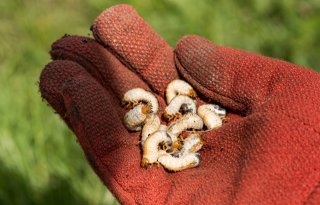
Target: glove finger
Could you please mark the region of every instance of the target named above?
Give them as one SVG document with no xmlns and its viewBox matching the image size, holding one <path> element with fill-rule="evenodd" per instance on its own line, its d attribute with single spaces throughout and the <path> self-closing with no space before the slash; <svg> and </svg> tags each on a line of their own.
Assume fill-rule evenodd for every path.
<svg viewBox="0 0 320 205">
<path fill-rule="evenodd" d="M 61 86 L 67 81 L 66 77 L 67 75 L 70 79 L 82 72 L 81 70 L 77 69 L 71 69 L 75 66 L 77 66 L 76 64 L 69 61 L 56 61 L 49 63 L 41 73 L 39 87 L 42 98 L 46 100 L 54 109 L 67 124 L 71 130 L 72 128 L 68 114 L 64 104 L 61 91 Z M 65 66 L 72 68 L 70 69 L 66 69 L 62 71 Z"/>
<path fill-rule="evenodd" d="M 167 192 L 158 193 L 152 190 L 160 190 L 160 187 L 169 187 L 169 182 L 163 169 L 153 169 L 146 171 L 140 167 L 140 150 L 136 143 L 139 139 L 139 133 L 129 133 L 122 124 L 121 119 L 117 114 L 119 105 L 117 99 L 105 89 L 93 78 L 81 66 L 74 62 L 66 60 L 57 60 L 48 64 L 42 72 L 40 78 L 40 89 L 42 97 L 47 100 L 50 105 L 67 121 L 70 127 L 76 135 L 78 140 L 82 147 L 90 164 L 102 180 L 121 202 L 132 203 L 155 199 L 163 201 Z M 149 179 L 156 177 L 157 183 Z M 150 190 L 145 190 L 146 186 Z"/>
<path fill-rule="evenodd" d="M 83 136 L 83 132 L 87 133 L 90 138 L 85 140 L 95 140 L 97 145 L 95 149 L 103 151 L 112 149 L 119 144 L 126 144 L 128 140 L 131 140 L 121 136 L 115 138 L 106 143 L 101 134 L 108 136 L 115 133 L 125 136 L 127 134 L 126 130 L 122 124 L 120 117 L 117 114 L 119 105 L 112 95 L 111 95 L 104 89 L 79 65 L 71 61 L 63 60 L 57 60 L 48 64 L 42 72 L 40 78 L 40 89 L 42 97 L 48 101 L 48 102 L 68 123 L 77 136 Z M 87 147 L 90 144 L 83 144 Z"/>
<path fill-rule="evenodd" d="M 178 42 L 175 52 L 175 60 L 178 70 L 184 78 L 188 80 L 194 87 L 207 97 L 218 102 L 234 111 L 246 114 L 252 112 L 263 102 L 270 98 L 274 94 L 293 85 L 298 81 L 302 81 L 301 76 L 307 72 L 311 73 L 311 71 L 283 61 L 266 57 L 235 49 L 218 46 L 207 40 L 198 36 L 186 36 Z"/>
<path fill-rule="evenodd" d="M 167 84 L 173 80 L 178 78 L 173 59 L 173 49 L 145 22 L 131 6 L 122 4 L 111 7 L 100 14 L 95 21 L 92 27 L 93 33 L 97 41 L 101 43 L 114 54 L 129 68 L 130 68 L 139 74 L 148 84 L 152 90 L 163 97 Z"/>
<path fill-rule="evenodd" d="M 107 89 L 111 88 L 112 91 L 117 97 L 120 101 L 122 98 L 124 93 L 133 88 L 138 87 L 142 88 L 146 90 L 150 90 L 147 84 L 140 79 L 137 74 L 127 69 L 121 62 L 102 46 L 93 39 L 87 37 L 75 36 L 65 36 L 53 43 L 50 53 L 54 60 L 59 60 L 67 59 L 76 62 L 86 69 L 88 73 L 96 79 L 101 85 Z"/>
</svg>

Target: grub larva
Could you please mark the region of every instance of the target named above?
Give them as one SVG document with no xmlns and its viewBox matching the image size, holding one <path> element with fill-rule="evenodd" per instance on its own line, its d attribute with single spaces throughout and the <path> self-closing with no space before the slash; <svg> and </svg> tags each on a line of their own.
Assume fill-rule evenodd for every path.
<svg viewBox="0 0 320 205">
<path fill-rule="evenodd" d="M 194 98 L 197 96 L 196 93 L 192 87 L 187 82 L 180 80 L 176 79 L 176 80 L 171 81 L 168 85 L 166 89 L 166 101 L 168 105 L 174 97 L 178 95 L 183 95 L 188 96 L 192 98 Z"/>
<path fill-rule="evenodd" d="M 192 113 L 196 113 L 196 103 L 194 100 L 187 96 L 181 95 L 177 95 L 177 96 L 173 98 L 169 104 L 165 109 L 165 111 L 163 115 L 166 119 L 171 120 L 179 116 L 181 116 L 181 114 Z M 181 111 L 182 113 L 179 112 Z"/>
<path fill-rule="evenodd" d="M 215 105 L 211 104 L 205 104 L 200 106 L 199 106 L 197 111 L 198 115 L 202 118 L 204 123 L 209 130 L 215 128 L 222 126 L 222 120 L 216 112 L 215 110 L 217 110 Z"/>
<path fill-rule="evenodd" d="M 216 104 L 207 104 L 207 108 L 215 112 L 218 116 L 222 118 L 226 116 L 226 110 L 220 106 Z"/>
<path fill-rule="evenodd" d="M 196 93 L 189 84 L 181 80 L 174 80 L 168 86 L 166 90 L 166 99 L 168 106 L 165 108 L 163 116 L 169 120 L 168 126 L 163 124 L 161 126 L 161 121 L 157 114 L 159 107 L 158 99 L 152 93 L 140 88 L 134 88 L 125 93 L 122 103 L 128 108 L 133 108 L 125 114 L 124 123 L 127 128 L 132 131 L 137 131 L 142 129 L 141 136 L 141 145 L 143 153 L 142 155 L 141 166 L 145 168 L 155 163 L 162 164 L 167 170 L 174 171 L 179 171 L 198 166 L 201 160 L 199 152 L 203 145 L 203 141 L 199 133 L 208 131 L 222 125 L 222 121 L 226 115 L 226 110 L 217 105 L 213 104 L 202 105 L 197 109 L 196 101 L 192 98 L 196 98 Z M 208 130 L 201 131 L 205 123 Z M 184 136 L 188 136 L 184 140 Z M 172 121 L 174 119 L 177 121 Z"/>
<path fill-rule="evenodd" d="M 166 133 L 165 131 L 158 131 L 154 133 L 147 138 L 142 147 L 143 149 L 143 157 L 141 162 L 141 166 L 143 167 L 147 167 L 147 166 L 152 164 L 156 162 L 160 155 L 166 154 L 166 151 L 158 148 L 162 145 L 160 144 L 164 144 L 167 146 L 171 146 L 172 142 L 170 138 Z"/>
<path fill-rule="evenodd" d="M 167 169 L 173 171 L 180 171 L 185 169 L 194 167 L 198 166 L 201 160 L 200 155 L 197 153 L 189 153 L 185 155 L 178 158 L 179 157 L 175 157 L 169 154 L 165 154 L 159 157 L 158 161 Z"/>
<path fill-rule="evenodd" d="M 148 105 L 140 104 L 138 105 L 126 113 L 124 117 L 124 124 L 127 128 L 128 129 L 132 131 L 137 131 L 141 130 L 143 124 L 148 112 L 150 111 L 150 107 Z"/>
<path fill-rule="evenodd" d="M 167 131 L 168 127 L 166 125 L 162 124 L 161 124 L 158 130 L 159 131 Z"/>
<path fill-rule="evenodd" d="M 173 147 L 176 148 L 178 148 L 179 147 L 178 136 L 184 131 L 188 129 L 193 129 L 197 130 L 202 129 L 203 125 L 203 121 L 202 120 L 197 114 L 190 113 L 183 116 L 172 124 L 173 125 L 170 125 L 167 131 L 168 134 L 171 138 L 173 143 Z"/>
<path fill-rule="evenodd" d="M 145 141 L 150 135 L 158 130 L 160 126 L 160 121 L 159 117 L 155 114 L 152 114 L 147 116 L 144 122 L 145 123 L 143 128 L 142 129 L 141 140 L 141 144 L 143 145 Z"/>
<path fill-rule="evenodd" d="M 192 134 L 183 141 L 183 145 L 181 151 L 179 152 L 179 156 L 183 156 L 187 154 L 188 153 L 194 153 L 198 151 L 202 148 L 203 142 L 203 141 L 200 135 L 196 133 L 194 134 Z"/>
<path fill-rule="evenodd" d="M 141 88 L 135 88 L 130 90 L 125 93 L 122 102 L 122 104 L 127 106 L 128 107 L 132 107 L 136 106 L 139 102 L 147 103 L 151 108 L 151 113 L 156 114 L 158 110 L 159 106 L 158 100 L 157 99 L 152 93 L 145 90 Z"/>
</svg>

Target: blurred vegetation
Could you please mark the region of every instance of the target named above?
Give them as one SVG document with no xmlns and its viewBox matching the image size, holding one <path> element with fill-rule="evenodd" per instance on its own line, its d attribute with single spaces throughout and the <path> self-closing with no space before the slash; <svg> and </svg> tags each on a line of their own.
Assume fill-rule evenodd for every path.
<svg viewBox="0 0 320 205">
<path fill-rule="evenodd" d="M 131 3 L 145 19 L 174 47 L 179 38 L 186 34 L 196 34 L 201 35 L 221 45 L 243 49 L 273 57 L 280 58 L 294 63 L 320 70 L 320 27 L 320 0 L 314 0 L 236 0 L 209 0 L 195 1 L 187 0 L 183 1 L 175 0 L 152 1 L 76 0 L 0 0 L 0 37 L 0 193 L 0 204 L 113 204 L 118 203 L 105 188 L 87 164 L 84 156 L 73 135 L 64 124 L 41 99 L 38 90 L 38 80 L 42 67 L 51 60 L 48 54 L 51 43 L 66 33 L 84 35 L 90 35 L 89 27 L 97 15 L 107 7 L 122 2 Z"/>
</svg>

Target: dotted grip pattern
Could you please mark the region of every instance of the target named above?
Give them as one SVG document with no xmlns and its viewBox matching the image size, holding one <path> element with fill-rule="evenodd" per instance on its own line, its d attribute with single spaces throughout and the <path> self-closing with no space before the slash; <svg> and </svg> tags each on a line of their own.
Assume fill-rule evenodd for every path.
<svg viewBox="0 0 320 205">
<path fill-rule="evenodd" d="M 52 106 L 75 134 L 89 162 L 99 177 L 122 204 L 303 204 L 320 204 L 320 160 L 320 135 L 320 78 L 318 73 L 289 63 L 238 50 L 218 46 L 198 36 L 188 36 L 181 39 L 174 50 L 149 26 L 138 15 L 129 5 L 117 5 L 104 11 L 95 21 L 92 28 L 96 40 L 78 36 L 66 36 L 53 43 L 51 51 L 52 60 L 43 70 L 40 77 L 40 89 L 42 97 Z M 204 100 L 218 102 L 228 109 L 229 119 L 223 127 L 203 134 L 205 145 L 200 152 L 202 161 L 199 167 L 175 173 L 169 173 L 162 168 L 155 166 L 147 170 L 140 167 L 141 154 L 138 145 L 139 133 L 129 133 L 121 123 L 125 110 L 120 107 L 120 101 L 124 93 L 131 88 L 140 87 L 155 92 L 163 108 L 164 104 L 163 96 L 166 85 L 172 80 L 178 78 L 177 70 L 197 91 Z"/>
</svg>

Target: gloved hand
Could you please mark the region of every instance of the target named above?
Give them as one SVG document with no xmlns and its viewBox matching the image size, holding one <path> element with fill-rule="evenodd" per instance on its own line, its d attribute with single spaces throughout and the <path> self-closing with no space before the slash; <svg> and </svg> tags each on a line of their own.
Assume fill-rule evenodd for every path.
<svg viewBox="0 0 320 205">
<path fill-rule="evenodd" d="M 293 204 L 320 202 L 320 164 L 319 160 L 320 126 L 320 76 L 315 72 L 286 62 L 215 45 L 201 37 L 193 36 L 184 37 L 177 45 L 175 56 L 172 48 L 146 24 L 129 5 L 117 5 L 106 10 L 95 21 L 92 28 L 96 40 L 85 37 L 67 36 L 59 40 L 52 45 L 51 55 L 53 59 L 40 74 L 40 93 L 58 113 L 73 131 L 82 147 L 88 160 L 95 171 L 120 202 L 126 204 Z M 139 140 L 139 133 L 129 133 L 122 123 L 122 119 L 126 111 L 119 106 L 124 93 L 131 88 L 140 87 L 150 90 L 157 94 L 161 106 L 165 105 L 163 98 L 166 85 L 174 79 L 179 78 L 177 70 L 196 90 L 204 102 L 212 101 L 217 102 L 227 108 L 229 121 L 220 128 L 206 133 L 203 137 L 205 144 L 200 153 L 203 160 L 199 167 L 175 173 L 166 172 L 164 168 L 155 166 L 147 170 L 140 167 L 141 154 L 140 149 L 136 144 Z"/>
</svg>

